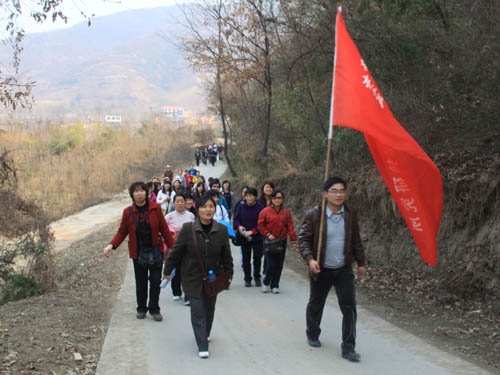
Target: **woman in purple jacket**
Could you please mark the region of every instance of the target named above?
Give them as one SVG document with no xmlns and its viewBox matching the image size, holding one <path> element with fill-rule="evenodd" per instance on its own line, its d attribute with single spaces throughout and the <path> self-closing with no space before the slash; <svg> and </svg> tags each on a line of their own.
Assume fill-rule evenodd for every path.
<svg viewBox="0 0 500 375">
<path fill-rule="evenodd" d="M 245 196 L 245 202 L 238 205 L 234 216 L 233 223 L 234 229 L 242 236 L 242 250 L 245 287 L 251 287 L 252 278 L 251 273 L 251 257 L 253 251 L 253 265 L 254 271 L 253 276 L 255 285 L 259 287 L 262 285 L 260 273 L 261 269 L 261 262 L 263 246 L 263 238 L 258 229 L 258 218 L 261 211 L 265 208 L 261 203 L 257 201 L 257 190 L 254 188 L 247 188 Z"/>
</svg>

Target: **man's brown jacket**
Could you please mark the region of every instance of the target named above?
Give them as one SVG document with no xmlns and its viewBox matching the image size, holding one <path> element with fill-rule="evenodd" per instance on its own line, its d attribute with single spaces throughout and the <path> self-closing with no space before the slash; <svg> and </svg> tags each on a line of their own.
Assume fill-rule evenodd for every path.
<svg viewBox="0 0 500 375">
<path fill-rule="evenodd" d="M 298 242 L 299 250 L 304 260 L 308 263 L 312 259 L 316 259 L 319 237 L 321 214 L 321 206 L 316 206 L 306 212 L 304 220 L 299 233 Z M 361 241 L 358 222 L 356 212 L 349 209 L 345 203 L 344 206 L 345 236 L 344 254 L 346 263 L 350 267 L 355 260 L 360 267 L 365 265 L 365 256 L 363 247 Z M 320 256 L 320 267 L 323 268 L 326 246 L 327 227 L 325 222 L 322 245 Z"/>
</svg>

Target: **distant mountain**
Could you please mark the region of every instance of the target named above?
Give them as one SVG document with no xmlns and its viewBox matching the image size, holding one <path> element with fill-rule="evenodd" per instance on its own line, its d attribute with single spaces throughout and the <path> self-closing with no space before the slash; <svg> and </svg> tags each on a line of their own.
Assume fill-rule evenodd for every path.
<svg viewBox="0 0 500 375">
<path fill-rule="evenodd" d="M 44 118 L 56 114 L 70 113 L 83 119 L 94 115 L 115 114 L 129 115 L 154 111 L 163 105 L 183 106 L 186 110 L 195 111 L 205 110 L 205 106 L 198 78 L 188 67 L 180 52 L 173 43 L 183 31 L 176 21 L 182 17 L 178 6 L 133 10 L 93 19 L 91 27 L 84 23 L 66 29 L 43 33 L 28 34 L 23 42 L 24 49 L 20 70 L 37 83 L 33 91 L 35 99 L 34 112 Z M 0 58 L 4 61 L 10 57 L 5 50 Z"/>
</svg>

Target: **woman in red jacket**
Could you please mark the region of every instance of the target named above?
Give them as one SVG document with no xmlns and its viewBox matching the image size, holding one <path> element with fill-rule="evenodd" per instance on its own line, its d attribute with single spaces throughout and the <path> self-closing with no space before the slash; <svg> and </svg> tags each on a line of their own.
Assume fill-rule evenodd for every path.
<svg viewBox="0 0 500 375">
<path fill-rule="evenodd" d="M 279 190 L 275 190 L 271 195 L 271 205 L 260 212 L 258 223 L 258 227 L 261 234 L 270 241 L 280 238 L 282 239 L 282 251 L 278 253 L 269 253 L 266 247 L 266 240 L 264 243 L 264 250 L 267 261 L 267 271 L 263 283 L 262 290 L 265 294 L 271 291 L 275 294 L 279 294 L 279 283 L 283 267 L 287 242 L 287 236 L 289 236 L 292 242 L 292 247 L 296 247 L 297 236 L 294 230 L 292 216 L 289 210 L 283 207 L 284 193 Z"/>
<path fill-rule="evenodd" d="M 109 244 L 104 249 L 104 255 L 108 258 L 112 249 L 117 249 L 125 238 L 129 236 L 128 248 L 130 257 L 133 261 L 136 285 L 137 311 L 136 318 L 144 319 L 148 310 L 156 321 L 162 321 L 163 317 L 160 312 L 159 301 L 161 277 L 163 261 L 152 264 L 147 266 L 139 263 L 139 256 L 142 250 L 143 255 L 147 252 L 143 249 L 161 249 L 161 243 L 160 234 L 166 242 L 168 247 L 173 247 L 174 241 L 163 215 L 160 205 L 147 198 L 148 188 L 144 182 L 134 182 L 129 189 L 129 193 L 133 201 L 132 205 L 124 209 L 119 229 Z M 149 278 L 149 303 L 147 306 L 148 286 Z"/>
</svg>

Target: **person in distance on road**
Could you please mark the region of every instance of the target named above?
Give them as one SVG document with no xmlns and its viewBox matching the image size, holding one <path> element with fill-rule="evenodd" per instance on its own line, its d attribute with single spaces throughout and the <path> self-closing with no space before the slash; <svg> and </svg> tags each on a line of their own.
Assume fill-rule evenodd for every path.
<svg viewBox="0 0 500 375">
<path fill-rule="evenodd" d="M 177 180 L 179 180 L 181 182 L 182 188 L 186 188 L 186 182 L 182 169 L 178 169 L 177 172 L 177 173 L 174 177 L 174 181 Z"/>
<path fill-rule="evenodd" d="M 183 192 L 183 189 L 181 181 L 179 179 L 175 179 L 172 185 L 171 200 L 172 203 L 174 202 L 175 195 L 178 193 Z M 175 205 L 171 204 L 168 212 L 173 212 L 175 209 Z"/>
<path fill-rule="evenodd" d="M 165 180 L 162 188 L 158 193 L 156 202 L 161 205 L 163 213 L 165 214 L 169 211 L 169 207 L 171 200 L 172 186 L 170 181 L 166 179 Z"/>
<path fill-rule="evenodd" d="M 185 209 L 190 212 L 196 217 L 198 215 L 196 210 L 194 206 L 194 199 L 193 194 L 185 194 Z"/>
<path fill-rule="evenodd" d="M 299 235 L 299 249 L 303 258 L 309 266 L 310 276 L 310 296 L 306 311 L 307 328 L 306 333 L 309 345 L 313 347 L 321 347 L 319 336 L 321 332 L 320 326 L 324 307 L 328 294 L 333 285 L 335 289 L 343 317 L 342 324 L 342 343 L 341 347 L 342 357 L 354 362 L 359 361 L 360 355 L 355 351 L 356 325 L 357 318 L 354 277 L 352 265 L 355 261 L 358 266 L 358 279 L 365 275 L 365 255 L 360 236 L 356 212 L 345 204 L 347 183 L 341 177 L 331 177 L 325 182 L 323 195 L 327 202 L 324 235 L 318 261 L 316 257 L 318 247 L 321 216 L 321 206 L 317 206 L 307 211 Z"/>
<path fill-rule="evenodd" d="M 214 216 L 214 220 L 218 222 L 224 221 L 229 222 L 229 217 L 227 212 L 225 208 L 221 203 L 219 199 L 219 191 L 214 189 L 212 189 L 207 192 L 208 196 L 213 199 L 216 204 L 216 211 Z"/>
<path fill-rule="evenodd" d="M 226 200 L 222 194 L 220 190 L 221 190 L 221 184 L 219 179 L 217 178 L 213 178 L 209 183 L 210 190 L 211 189 L 216 190 L 219 194 L 219 199 L 218 204 L 221 204 L 225 209 L 228 214 L 229 212 L 229 207 Z M 230 214 L 229 217 L 230 219 Z"/>
<path fill-rule="evenodd" d="M 191 312 L 191 321 L 199 353 L 200 358 L 208 358 L 209 341 L 213 322 L 217 296 L 209 296 L 204 293 L 201 269 L 196 250 L 193 235 L 194 230 L 199 250 L 205 270 L 218 270 L 221 266 L 224 271 L 229 273 L 229 279 L 232 280 L 233 270 L 233 265 L 227 229 L 224 225 L 216 222 L 213 218 L 216 207 L 215 202 L 206 195 L 199 203 L 198 212 L 199 216 L 194 223 L 187 223 L 183 225 L 172 250 L 167 257 L 163 272 L 163 278 L 169 278 L 173 268 L 178 264 L 182 264 L 182 288 L 190 300 Z"/>
<path fill-rule="evenodd" d="M 232 216 L 234 199 L 234 194 L 231 190 L 231 185 L 229 180 L 224 180 L 222 184 L 221 192 L 221 196 L 225 199 L 228 207 L 228 212 L 230 218 Z"/>
<path fill-rule="evenodd" d="M 195 203 L 195 207 L 196 209 L 204 196 L 206 191 L 205 187 L 205 183 L 202 181 L 198 181 L 195 187 L 194 194 Z"/>
<path fill-rule="evenodd" d="M 169 179 L 172 183 L 174 175 L 172 170 L 171 169 L 170 165 L 166 165 L 166 169 L 164 173 L 164 177 L 169 178 Z"/>
<path fill-rule="evenodd" d="M 161 249 L 159 234 L 163 237 L 168 247 L 173 247 L 174 239 L 164 218 L 160 206 L 147 198 L 148 188 L 144 182 L 134 182 L 129 188 L 129 193 L 133 201 L 133 205 L 124 209 L 119 229 L 109 244 L 104 249 L 104 255 L 108 257 L 113 249 L 117 249 L 126 237 L 129 236 L 128 246 L 129 250 L 129 255 L 133 262 L 136 285 L 137 313 L 136 318 L 144 319 L 148 310 L 156 321 L 161 321 L 163 318 L 160 312 L 159 301 L 161 277 L 161 261 L 158 266 L 148 267 L 139 264 L 139 256 L 144 249 Z M 137 222 L 138 232 L 131 212 L 132 210 Z M 147 304 L 148 294 L 148 279 L 149 281 L 149 304 Z"/>
</svg>

